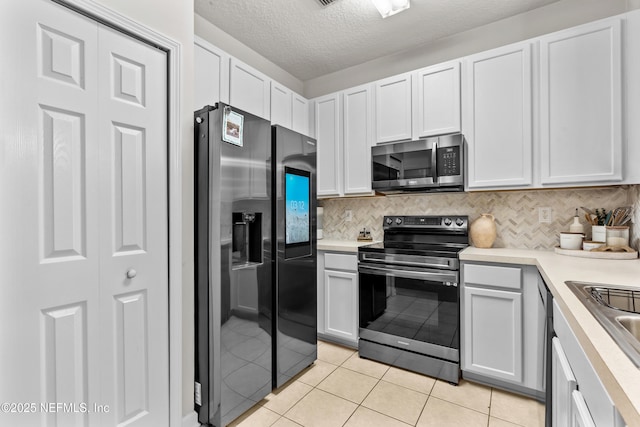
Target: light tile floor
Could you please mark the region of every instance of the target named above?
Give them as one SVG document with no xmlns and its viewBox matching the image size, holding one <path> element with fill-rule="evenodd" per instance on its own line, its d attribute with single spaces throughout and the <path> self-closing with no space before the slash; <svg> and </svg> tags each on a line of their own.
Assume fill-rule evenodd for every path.
<svg viewBox="0 0 640 427">
<path fill-rule="evenodd" d="M 340 427 L 367 427 L 374 426 L 405 427 L 409 426 L 426 427 L 445 427 L 449 426 L 482 427 L 544 426 L 544 405 L 531 399 L 462 380 L 457 387 L 446 382 L 365 359 L 360 359 L 354 350 L 327 342 L 318 341 L 318 360 L 311 366 L 282 387 L 272 393 L 233 422 L 231 426 L 252 427 L 270 426 L 279 427 Z"/>
</svg>

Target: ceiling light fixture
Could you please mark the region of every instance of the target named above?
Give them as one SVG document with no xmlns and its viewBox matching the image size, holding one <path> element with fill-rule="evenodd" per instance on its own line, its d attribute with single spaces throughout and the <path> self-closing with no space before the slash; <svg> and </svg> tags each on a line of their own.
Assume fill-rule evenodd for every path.
<svg viewBox="0 0 640 427">
<path fill-rule="evenodd" d="M 375 6 L 382 16 L 384 18 L 394 15 L 410 7 L 410 0 L 372 0 Z"/>
</svg>

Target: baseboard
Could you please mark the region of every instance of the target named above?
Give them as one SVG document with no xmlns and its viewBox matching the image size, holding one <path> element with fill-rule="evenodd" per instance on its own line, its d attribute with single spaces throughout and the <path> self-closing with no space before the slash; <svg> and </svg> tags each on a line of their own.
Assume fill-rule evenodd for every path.
<svg viewBox="0 0 640 427">
<path fill-rule="evenodd" d="M 197 418 L 197 414 L 194 410 L 194 412 L 191 412 L 182 418 L 182 427 L 200 427 L 200 423 L 199 423 Z"/>
</svg>

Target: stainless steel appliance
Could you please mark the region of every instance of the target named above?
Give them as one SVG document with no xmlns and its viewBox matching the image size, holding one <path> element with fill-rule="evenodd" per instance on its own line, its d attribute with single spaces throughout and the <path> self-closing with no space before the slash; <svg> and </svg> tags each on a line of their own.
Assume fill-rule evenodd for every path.
<svg viewBox="0 0 640 427">
<path fill-rule="evenodd" d="M 358 253 L 359 261 L 358 265 L 360 298 L 359 305 L 359 352 L 360 356 L 429 375 L 457 384 L 460 376 L 459 359 L 459 267 L 458 252 L 468 246 L 468 218 L 464 216 L 385 216 L 383 222 L 384 242 L 360 247 Z"/>
<path fill-rule="evenodd" d="M 315 141 L 271 126 L 268 121 L 221 103 L 195 112 L 195 319 L 196 346 L 195 363 L 195 405 L 199 422 L 205 425 L 224 426 L 266 396 L 280 378 L 288 378 L 314 361 L 316 356 L 315 323 L 316 312 L 315 215 Z"/>
<path fill-rule="evenodd" d="M 375 191 L 387 194 L 414 191 L 464 191 L 464 139 L 461 133 L 436 137 L 407 142 L 402 142 L 379 145 L 372 147 L 372 187 Z"/>
<path fill-rule="evenodd" d="M 275 248 L 274 278 L 276 305 L 274 344 L 274 387 L 279 387 L 317 359 L 317 223 L 316 176 L 316 140 L 279 126 L 272 126 L 273 154 L 274 209 L 273 218 L 273 225 Z"/>
</svg>

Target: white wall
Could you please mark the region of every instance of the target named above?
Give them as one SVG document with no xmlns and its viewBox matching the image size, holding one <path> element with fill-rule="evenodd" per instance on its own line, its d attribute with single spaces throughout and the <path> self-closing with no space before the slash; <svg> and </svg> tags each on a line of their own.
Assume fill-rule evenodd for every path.
<svg viewBox="0 0 640 427">
<path fill-rule="evenodd" d="M 304 89 L 303 82 L 292 75 L 277 65 L 223 31 L 196 13 L 194 20 L 195 28 L 195 34 L 211 43 L 236 58 L 257 69 L 269 77 L 297 93 L 302 94 Z"/>
<path fill-rule="evenodd" d="M 180 43 L 182 56 L 180 67 L 181 78 L 180 85 L 181 98 L 180 102 L 181 130 L 183 151 L 182 155 L 183 169 L 183 237 L 182 241 L 183 255 L 182 275 L 183 301 L 182 313 L 183 339 L 182 369 L 183 393 L 183 415 L 193 412 L 193 347 L 194 328 L 193 321 L 193 279 L 194 275 L 193 266 L 194 262 L 193 245 L 193 139 L 193 78 L 194 8 L 193 1 L 159 0 L 94 0 Z"/>
<path fill-rule="evenodd" d="M 561 0 L 547 6 L 489 24 L 433 42 L 416 49 L 409 50 L 374 60 L 313 79 L 304 82 L 304 96 L 312 98 L 383 78 L 394 75 L 508 44 L 621 13 L 640 7 L 640 0 Z"/>
</svg>

